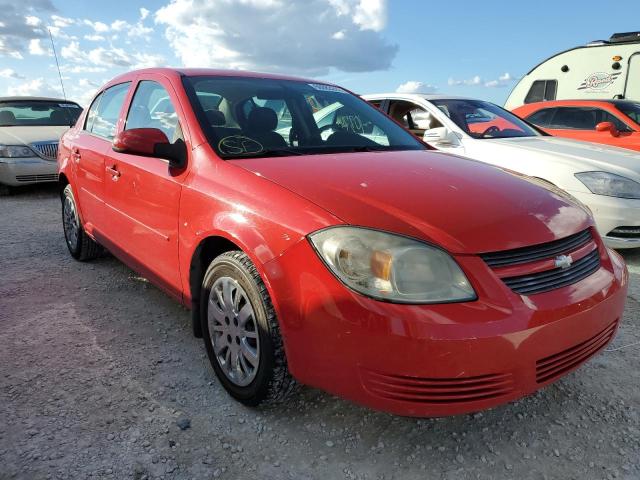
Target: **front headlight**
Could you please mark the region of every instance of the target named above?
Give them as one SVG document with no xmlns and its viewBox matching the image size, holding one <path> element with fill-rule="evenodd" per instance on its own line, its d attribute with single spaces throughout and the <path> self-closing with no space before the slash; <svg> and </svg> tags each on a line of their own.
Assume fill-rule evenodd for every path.
<svg viewBox="0 0 640 480">
<path fill-rule="evenodd" d="M 622 198 L 635 199 L 640 199 L 640 183 L 622 176 L 606 172 L 595 171 L 589 172 L 576 173 L 575 175 L 592 193 L 602 195 Z"/>
<path fill-rule="evenodd" d="M 26 146 L 14 145 L 0 145 L 0 158 L 23 158 L 36 156 L 34 152 L 30 148 Z"/>
<path fill-rule="evenodd" d="M 458 265 L 449 254 L 440 249 L 406 237 L 369 229 L 356 227 L 339 226 L 319 231 L 308 236 L 320 256 L 335 275 L 350 288 L 360 293 L 377 299 L 401 303 L 438 303 L 471 301 L 477 298 L 472 286 Z"/>
</svg>

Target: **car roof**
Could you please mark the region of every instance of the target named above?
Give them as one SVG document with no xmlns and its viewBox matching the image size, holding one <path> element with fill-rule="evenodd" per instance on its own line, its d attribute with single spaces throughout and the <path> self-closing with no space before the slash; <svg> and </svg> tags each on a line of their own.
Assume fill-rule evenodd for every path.
<svg viewBox="0 0 640 480">
<path fill-rule="evenodd" d="M 481 100 L 471 97 L 441 94 L 411 93 L 402 93 L 395 92 L 391 93 L 379 93 L 362 95 L 363 98 L 378 99 L 382 98 L 385 99 L 389 98 L 398 99 L 415 100 L 419 99 L 434 100 L 452 100 Z"/>
<path fill-rule="evenodd" d="M 283 80 L 299 81 L 307 83 L 312 83 L 330 85 L 335 85 L 329 82 L 300 77 L 290 76 L 278 74 L 239 70 L 212 69 L 208 68 L 182 68 L 158 67 L 144 69 L 134 70 L 118 76 L 111 80 L 107 85 L 111 85 L 134 79 L 135 75 L 146 74 L 159 74 L 171 77 L 177 76 L 182 77 L 210 76 L 221 77 L 236 77 L 263 78 Z"/>
<path fill-rule="evenodd" d="M 563 106 L 602 106 L 603 104 L 614 105 L 636 104 L 640 103 L 632 100 L 618 99 L 568 99 L 564 100 L 553 100 L 529 103 L 513 109 L 528 109 L 535 108 L 533 109 L 549 108 Z"/>
<path fill-rule="evenodd" d="M 70 103 L 79 104 L 74 101 L 61 98 L 47 97 L 23 96 L 10 96 L 6 97 L 0 97 L 0 102 L 23 101 L 43 101 L 61 103 Z"/>
</svg>

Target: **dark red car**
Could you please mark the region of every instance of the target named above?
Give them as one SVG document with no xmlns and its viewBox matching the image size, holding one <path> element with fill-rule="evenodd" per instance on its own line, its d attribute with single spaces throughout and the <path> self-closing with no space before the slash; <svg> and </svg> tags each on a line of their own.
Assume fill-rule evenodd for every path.
<svg viewBox="0 0 640 480">
<path fill-rule="evenodd" d="M 598 143 L 640 151 L 640 103 L 628 100 L 559 100 L 526 104 L 513 110 L 514 113 L 555 136 Z"/>
<path fill-rule="evenodd" d="M 588 212 L 568 196 L 489 165 L 433 151 L 365 101 L 335 85 L 271 75 L 205 70 L 151 69 L 122 75 L 104 86 L 73 129 L 63 136 L 59 155 L 63 226 L 72 257 L 88 261 L 104 247 L 193 310 L 194 333 L 202 337 L 216 375 L 232 396 L 248 405 L 284 398 L 298 380 L 375 408 L 404 415 L 435 416 L 479 410 L 518 398 L 562 377 L 602 349 L 614 336 L 623 311 L 628 279 L 623 260 L 604 246 Z M 335 112 L 319 126 L 313 111 L 334 105 Z"/>
</svg>

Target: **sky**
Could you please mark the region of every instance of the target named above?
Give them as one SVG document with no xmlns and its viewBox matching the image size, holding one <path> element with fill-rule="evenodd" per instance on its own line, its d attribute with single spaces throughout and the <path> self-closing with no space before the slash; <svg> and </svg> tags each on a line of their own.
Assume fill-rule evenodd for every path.
<svg viewBox="0 0 640 480">
<path fill-rule="evenodd" d="M 98 88 L 116 75 L 133 69 L 160 66 L 228 68 L 283 73 L 334 82 L 360 94 L 398 91 L 466 95 L 503 104 L 516 81 L 540 61 L 560 51 L 598 39 L 608 39 L 613 32 L 640 31 L 640 0 L 577 0 L 521 2 L 455 0 L 450 2 L 423 0 L 61 0 L 0 0 L 0 95 L 62 95 L 48 31 L 53 36 L 67 97 L 86 106 Z"/>
</svg>

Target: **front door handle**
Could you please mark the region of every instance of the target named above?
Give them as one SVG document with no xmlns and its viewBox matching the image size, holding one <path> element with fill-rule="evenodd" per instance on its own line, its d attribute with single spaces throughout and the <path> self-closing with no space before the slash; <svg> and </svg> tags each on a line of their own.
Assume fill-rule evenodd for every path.
<svg viewBox="0 0 640 480">
<path fill-rule="evenodd" d="M 71 157 L 72 159 L 76 164 L 80 162 L 80 153 L 78 148 L 73 148 L 71 153 Z"/>
<path fill-rule="evenodd" d="M 121 174 L 117 169 L 115 165 L 114 166 L 108 167 L 106 167 L 106 171 L 110 174 L 113 181 L 117 181 Z"/>
</svg>

